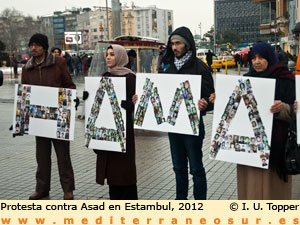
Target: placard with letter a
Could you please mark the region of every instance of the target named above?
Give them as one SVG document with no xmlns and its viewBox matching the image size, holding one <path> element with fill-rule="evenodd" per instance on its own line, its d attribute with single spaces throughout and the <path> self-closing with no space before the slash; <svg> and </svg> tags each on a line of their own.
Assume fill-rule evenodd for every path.
<svg viewBox="0 0 300 225">
<path fill-rule="evenodd" d="M 275 87 L 275 79 L 271 79 L 231 76 L 217 75 L 216 88 L 216 99 L 215 104 L 211 143 L 210 158 L 239 164 L 252 166 L 267 169 L 269 165 L 271 138 L 272 130 L 273 114 L 269 111 L 274 101 Z"/>
<path fill-rule="evenodd" d="M 126 153 L 126 111 L 121 106 L 121 101 L 126 99 L 126 77 L 87 77 L 85 80 L 85 88 L 89 93 L 89 97 L 85 102 L 86 127 L 85 136 L 85 143 L 86 147 L 98 150 L 114 151 Z"/>
</svg>

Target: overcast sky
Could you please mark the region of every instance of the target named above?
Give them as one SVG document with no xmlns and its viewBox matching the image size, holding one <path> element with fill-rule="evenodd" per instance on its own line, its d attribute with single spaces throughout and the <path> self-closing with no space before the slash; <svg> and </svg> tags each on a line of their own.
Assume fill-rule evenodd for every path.
<svg viewBox="0 0 300 225">
<path fill-rule="evenodd" d="M 174 27 L 176 28 L 180 26 L 186 26 L 191 29 L 192 33 L 196 33 L 199 34 L 200 32 L 199 24 L 201 23 L 202 31 L 202 35 L 210 29 L 214 22 L 213 19 L 213 0 L 121 0 L 119 1 L 123 4 L 127 3 L 128 6 L 131 6 L 131 2 L 133 1 L 136 6 L 145 7 L 151 5 L 156 5 L 157 8 L 165 9 L 169 9 L 173 10 L 174 20 Z M 40 16 L 52 14 L 54 10 L 55 11 L 60 10 L 60 11 L 73 6 L 76 7 L 82 7 L 105 6 L 106 0 L 0 0 L 0 12 L 5 8 L 9 7 L 9 8 L 13 7 L 18 10 L 23 12 L 25 15 Z M 111 6 L 111 0 L 108 0 L 108 5 Z"/>
</svg>

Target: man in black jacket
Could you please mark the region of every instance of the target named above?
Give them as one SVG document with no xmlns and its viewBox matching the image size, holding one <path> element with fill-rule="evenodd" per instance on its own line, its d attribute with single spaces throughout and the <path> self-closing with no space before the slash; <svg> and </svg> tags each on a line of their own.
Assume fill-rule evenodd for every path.
<svg viewBox="0 0 300 225">
<path fill-rule="evenodd" d="M 211 73 L 208 67 L 200 60 L 196 56 L 196 48 L 192 33 L 187 27 L 180 27 L 173 32 L 170 36 L 168 42 L 166 55 L 163 59 L 164 64 L 168 66 L 164 73 L 177 74 L 189 74 L 202 75 L 201 90 L 201 100 L 198 101 L 198 107 L 200 111 L 200 116 L 199 135 L 197 136 L 172 133 L 168 133 L 170 143 L 172 159 L 176 180 L 176 200 L 182 200 L 187 199 L 188 193 L 188 161 L 190 165 L 190 172 L 193 177 L 194 186 L 193 191 L 195 200 L 206 199 L 207 187 L 206 175 L 202 160 L 202 145 L 205 134 L 204 125 L 202 117 L 207 110 L 211 110 L 213 108 L 213 104 L 209 102 L 209 97 L 214 91 L 214 85 Z"/>
</svg>

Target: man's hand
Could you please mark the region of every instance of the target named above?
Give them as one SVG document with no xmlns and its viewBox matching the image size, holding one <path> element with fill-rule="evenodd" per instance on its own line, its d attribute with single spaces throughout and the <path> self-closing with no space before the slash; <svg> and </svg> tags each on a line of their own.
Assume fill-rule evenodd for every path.
<svg viewBox="0 0 300 225">
<path fill-rule="evenodd" d="M 283 104 L 282 101 L 278 100 L 275 100 L 273 105 L 271 106 L 270 110 L 273 114 L 276 113 L 280 112 L 282 108 Z"/>
<path fill-rule="evenodd" d="M 138 99 L 138 94 L 137 96 L 136 94 L 132 96 L 132 100 L 133 104 L 137 104 L 136 103 Z"/>
<path fill-rule="evenodd" d="M 212 93 L 209 97 L 209 101 L 210 103 L 214 103 L 216 97 L 215 93 Z"/>
<path fill-rule="evenodd" d="M 198 101 L 198 108 L 201 112 L 202 111 L 206 109 L 208 105 L 207 101 L 203 98 L 199 100 Z"/>
</svg>

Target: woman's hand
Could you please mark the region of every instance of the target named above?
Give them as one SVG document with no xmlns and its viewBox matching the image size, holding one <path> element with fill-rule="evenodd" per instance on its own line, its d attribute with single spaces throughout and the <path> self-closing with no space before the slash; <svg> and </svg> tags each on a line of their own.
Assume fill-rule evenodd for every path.
<svg viewBox="0 0 300 225">
<path fill-rule="evenodd" d="M 209 97 L 209 101 L 210 103 L 214 103 L 216 97 L 215 93 L 212 93 Z"/>
<path fill-rule="evenodd" d="M 201 112 L 202 111 L 206 109 L 208 105 L 207 101 L 203 98 L 199 100 L 198 101 L 198 108 Z"/>
<path fill-rule="evenodd" d="M 274 114 L 280 112 L 282 108 L 283 104 L 283 102 L 279 100 L 275 100 L 273 105 L 271 106 L 270 111 Z"/>
<path fill-rule="evenodd" d="M 137 104 L 136 103 L 138 99 L 138 94 L 137 96 L 136 94 L 132 96 L 132 100 L 133 104 Z"/>
<path fill-rule="evenodd" d="M 295 114 L 297 113 L 298 103 L 295 99 L 293 106 Z"/>
</svg>

